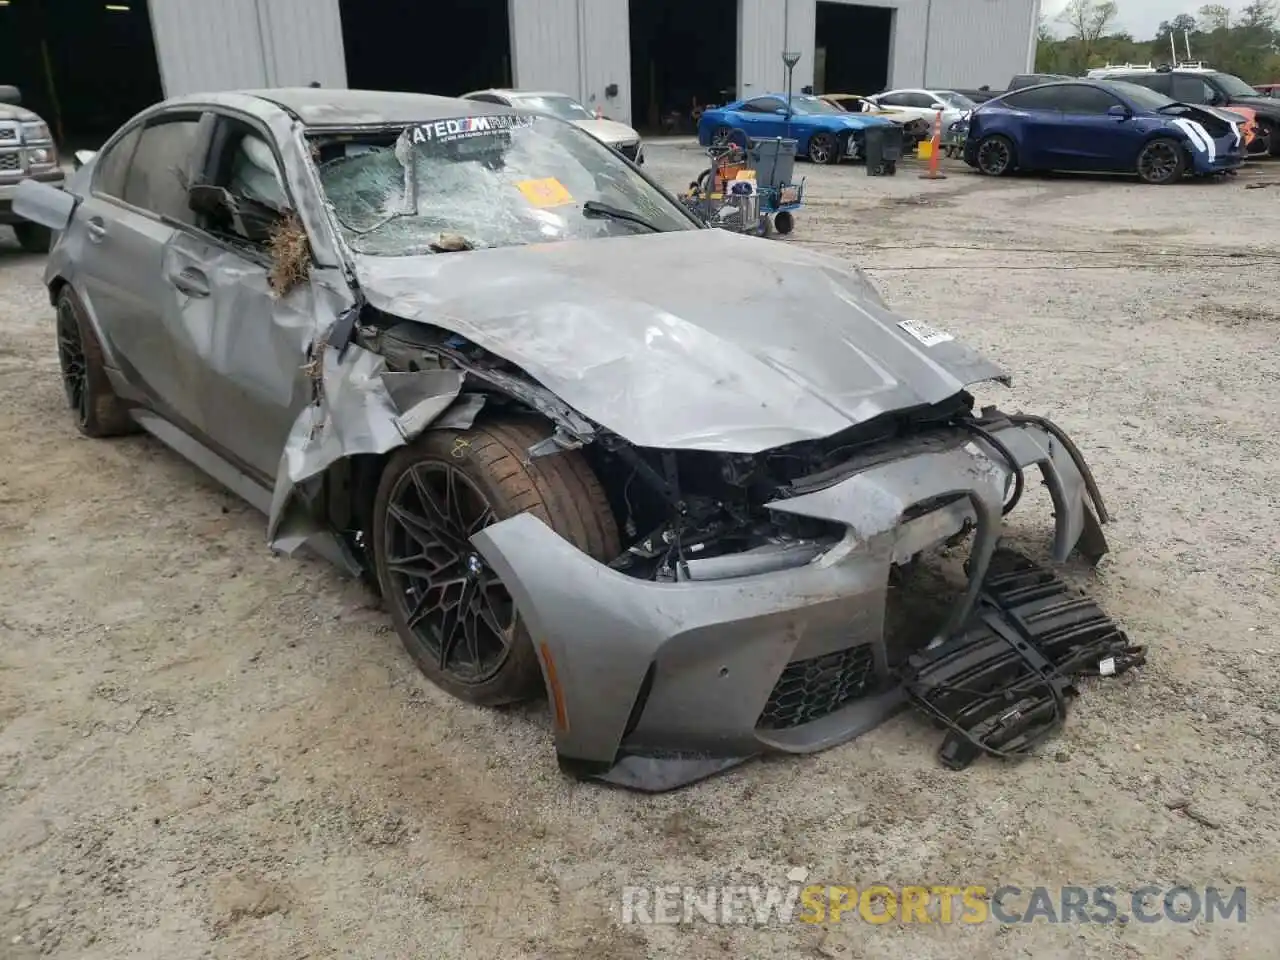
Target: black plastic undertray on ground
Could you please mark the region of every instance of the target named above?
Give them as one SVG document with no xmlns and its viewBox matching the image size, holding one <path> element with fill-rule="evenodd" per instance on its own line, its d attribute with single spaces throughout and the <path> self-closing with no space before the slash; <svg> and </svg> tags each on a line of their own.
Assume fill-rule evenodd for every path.
<svg viewBox="0 0 1280 960">
<path fill-rule="evenodd" d="M 911 656 L 900 672 L 904 689 L 913 704 L 948 731 L 938 753 L 943 764 L 953 769 L 964 769 L 983 753 L 1006 758 L 1022 755 L 1063 723 L 1069 698 L 1078 693 L 1073 681 L 1088 675 L 1118 675 L 1146 660 L 1144 647 L 1135 646 L 1095 602 L 1016 551 L 1001 549 L 995 553 L 978 603 L 967 627 L 944 643 Z"/>
</svg>

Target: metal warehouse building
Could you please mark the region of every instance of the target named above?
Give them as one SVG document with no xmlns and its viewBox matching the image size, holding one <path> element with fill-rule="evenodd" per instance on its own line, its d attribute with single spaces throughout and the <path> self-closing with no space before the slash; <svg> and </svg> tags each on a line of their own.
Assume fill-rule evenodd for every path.
<svg viewBox="0 0 1280 960">
<path fill-rule="evenodd" d="M 480 87 L 509 85 L 566 91 L 612 116 L 652 130 L 667 125 L 693 107 L 785 88 L 784 49 L 800 54 L 793 80 L 795 89 L 871 93 L 890 86 L 1004 87 L 1011 75 L 1031 69 L 1040 0 L 641 0 L 8 0 L 0 10 L 0 56 L 10 56 L 34 105 L 46 103 L 73 118 L 82 114 L 100 129 L 105 102 L 120 121 L 156 97 L 202 90 L 310 83 L 455 94 Z M 50 50 L 38 63 L 32 51 Z"/>
<path fill-rule="evenodd" d="M 328 86 L 396 86 L 448 94 L 501 83 L 569 92 L 619 118 L 653 126 L 654 115 L 685 108 L 692 97 L 714 102 L 729 88 L 746 95 L 784 88 L 783 46 L 800 54 L 794 85 L 872 93 L 889 85 L 1004 86 L 1011 75 L 1032 69 L 1039 0 L 726 0 L 373 0 L 149 0 L 161 73 L 167 92 L 251 84 L 284 85 L 317 80 Z M 389 70 L 384 57 L 403 61 Z M 390 85 L 384 72 L 400 80 Z"/>
</svg>

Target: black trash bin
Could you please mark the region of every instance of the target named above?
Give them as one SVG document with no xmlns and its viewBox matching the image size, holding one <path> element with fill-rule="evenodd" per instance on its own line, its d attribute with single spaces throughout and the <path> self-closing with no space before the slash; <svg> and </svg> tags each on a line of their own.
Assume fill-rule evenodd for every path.
<svg viewBox="0 0 1280 960">
<path fill-rule="evenodd" d="M 878 124 L 866 128 L 864 132 L 864 152 L 866 164 L 866 172 L 868 176 L 891 176 L 896 174 L 896 165 L 903 153 L 903 128 L 896 124 Z"/>
</svg>

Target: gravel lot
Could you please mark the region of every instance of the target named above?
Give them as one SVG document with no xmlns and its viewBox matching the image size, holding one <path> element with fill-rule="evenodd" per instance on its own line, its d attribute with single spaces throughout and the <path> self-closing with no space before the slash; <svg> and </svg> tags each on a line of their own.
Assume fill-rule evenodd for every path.
<svg viewBox="0 0 1280 960">
<path fill-rule="evenodd" d="M 1015 373 L 1002 405 L 1056 417 L 1089 456 L 1114 514 L 1112 548 L 1090 588 L 1152 656 L 1138 674 L 1090 686 L 1059 737 L 1022 765 L 981 762 L 960 775 L 937 766 L 937 733 L 908 714 L 856 742 L 813 757 L 756 763 L 676 794 L 651 798 L 568 781 L 556 770 L 545 706 L 492 712 L 458 704 L 423 681 L 369 595 L 316 561 L 271 557 L 261 518 L 149 438 L 98 443 L 78 438 L 61 394 L 41 261 L 0 238 L 0 731 L 0 958 L 472 958 L 985 957 L 1273 957 L 1280 932 L 1280 762 L 1280 485 L 1277 481 L 1280 167 L 1262 165 L 1227 183 L 1150 188 L 1097 178 L 983 180 L 953 166 L 946 181 L 866 177 L 860 167 L 804 168 L 810 193 L 793 239 L 864 266 L 896 307 L 959 334 Z M 1137 925 L 840 925 L 636 927 L 618 923 L 622 884 L 781 883 L 799 865 L 821 884 L 1248 885 L 1248 922 Z M 691 147 L 654 146 L 651 169 L 678 188 L 704 161 Z M 1014 536 L 1041 539 L 1048 528 L 1047 497 L 1034 496 L 1014 516 Z M 733 264 L 718 264 L 707 282 L 731 282 Z"/>
</svg>

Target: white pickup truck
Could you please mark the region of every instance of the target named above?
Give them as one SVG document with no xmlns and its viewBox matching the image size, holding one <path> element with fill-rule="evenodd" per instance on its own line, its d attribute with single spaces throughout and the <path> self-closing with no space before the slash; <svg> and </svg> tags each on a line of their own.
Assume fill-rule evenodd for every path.
<svg viewBox="0 0 1280 960">
<path fill-rule="evenodd" d="M 49 126 L 40 116 L 22 107 L 19 90 L 12 86 L 0 86 L 0 225 L 12 226 L 22 248 L 32 252 L 47 252 L 51 237 L 47 228 L 18 217 L 12 210 L 12 199 L 20 181 L 30 178 L 57 186 L 62 186 L 64 175 Z"/>
</svg>

